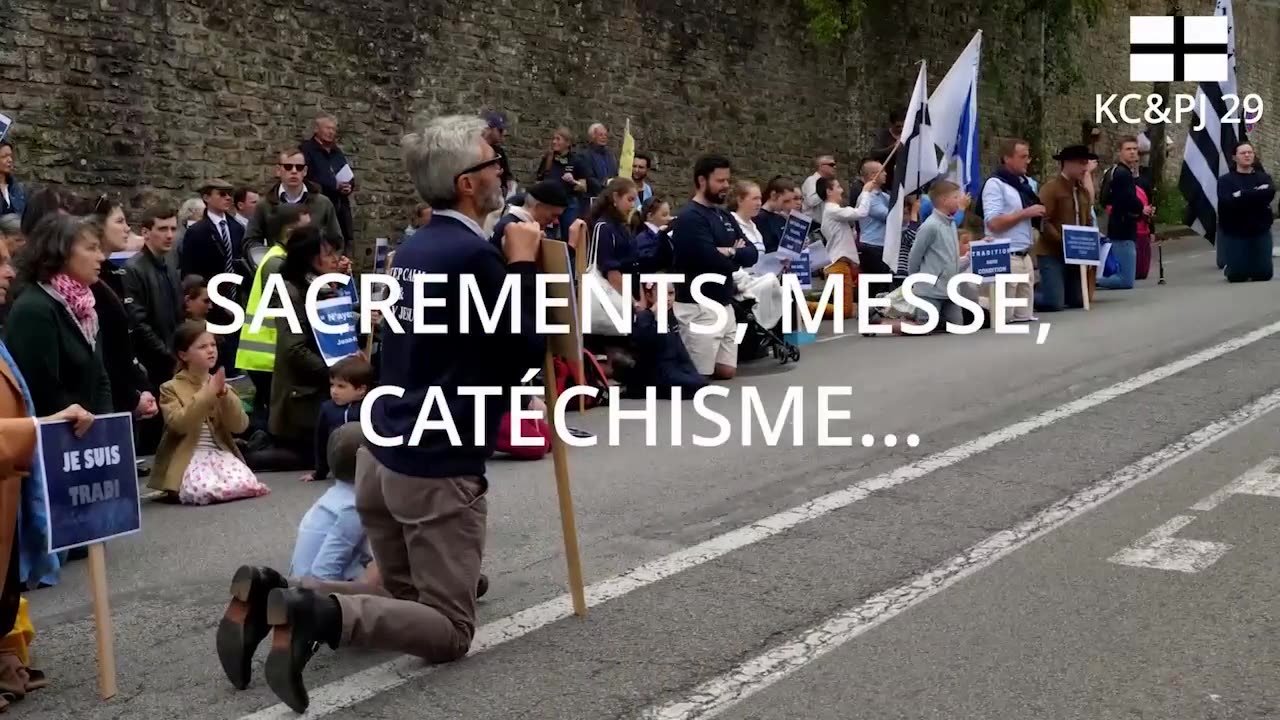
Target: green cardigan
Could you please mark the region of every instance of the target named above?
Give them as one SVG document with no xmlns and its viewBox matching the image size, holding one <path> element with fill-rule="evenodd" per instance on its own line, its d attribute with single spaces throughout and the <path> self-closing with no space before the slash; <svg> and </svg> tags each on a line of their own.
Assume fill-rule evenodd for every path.
<svg viewBox="0 0 1280 720">
<path fill-rule="evenodd" d="M 103 360 L 101 333 L 92 349 L 68 309 L 40 286 L 27 286 L 13 303 L 5 322 L 5 342 L 28 385 L 38 416 L 48 416 L 76 403 L 95 414 L 105 414 L 113 411 L 110 383 Z"/>
</svg>

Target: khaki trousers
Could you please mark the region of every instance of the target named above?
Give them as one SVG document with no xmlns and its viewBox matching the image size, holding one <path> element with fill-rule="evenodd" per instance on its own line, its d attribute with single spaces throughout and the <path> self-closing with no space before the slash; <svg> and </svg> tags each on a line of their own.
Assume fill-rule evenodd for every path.
<svg viewBox="0 0 1280 720">
<path fill-rule="evenodd" d="M 383 582 L 381 589 L 362 582 L 324 582 L 306 578 L 302 586 L 334 596 L 341 608 L 343 617 L 342 644 L 409 654 L 434 662 L 448 662 L 465 656 L 475 633 L 476 600 L 486 529 L 487 507 L 487 481 L 482 477 L 423 478 L 396 473 L 382 466 L 365 447 L 357 455 L 356 504 Z"/>
<path fill-rule="evenodd" d="M 1012 322 L 1016 320 L 1026 321 L 1032 317 L 1034 312 L 1034 286 L 1035 270 L 1031 254 L 1021 256 L 1010 254 L 1010 266 L 1011 274 L 1027 274 L 1031 279 L 1029 283 L 1008 284 L 1007 297 L 1011 298 L 1026 298 L 1026 307 L 1010 308 L 1007 312 L 1006 322 Z"/>
</svg>

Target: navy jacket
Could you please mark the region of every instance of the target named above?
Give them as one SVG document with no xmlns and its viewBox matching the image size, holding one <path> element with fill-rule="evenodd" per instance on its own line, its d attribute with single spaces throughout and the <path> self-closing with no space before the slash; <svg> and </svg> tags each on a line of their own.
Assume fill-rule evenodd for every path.
<svg viewBox="0 0 1280 720">
<path fill-rule="evenodd" d="M 705 283 L 700 290 L 709 299 L 729 306 L 735 293 L 731 275 L 740 268 L 753 266 L 758 261 L 758 251 L 752 243 L 748 242 L 730 257 L 723 255 L 717 248 L 732 248 L 738 239 L 745 240 L 739 225 L 729 212 L 721 208 L 707 206 L 697 202 L 688 202 L 674 220 L 671 235 L 674 251 L 673 272 L 683 274 L 687 280 L 676 287 L 676 302 L 694 303 L 691 288 L 693 280 L 699 275 L 713 273 L 724 275 L 722 284 Z"/>
<path fill-rule="evenodd" d="M 613 155 L 609 148 L 591 144 L 583 153 L 589 171 L 588 176 L 588 193 L 593 197 L 599 195 L 603 190 L 609 179 L 617 177 L 619 170 L 617 157 Z"/>
<path fill-rule="evenodd" d="M 371 407 L 372 428 L 383 437 L 403 436 L 405 446 L 390 448 L 370 446 L 371 453 L 391 471 L 417 477 L 484 476 L 486 459 L 495 440 L 501 416 L 510 408 L 509 389 L 520 384 L 528 370 L 542 367 L 546 339 L 536 334 L 536 262 L 506 264 L 502 255 L 487 239 L 456 218 L 437 211 L 430 224 L 420 229 L 398 248 L 390 274 L 401 283 L 402 297 L 395 309 L 403 334 L 384 326 L 380 384 L 404 388 L 404 397 L 384 396 Z M 517 333 L 511 333 L 511 306 L 508 302 L 499 315 L 497 332 L 485 333 L 478 309 L 468 306 L 469 333 L 461 333 L 461 274 L 473 274 L 488 311 L 496 310 L 499 295 L 508 273 L 519 277 L 513 291 L 522 294 Z M 460 442 L 456 447 L 444 430 L 427 430 L 416 446 L 407 445 L 431 387 L 441 388 Z M 414 334 L 414 277 L 423 274 L 444 274 L 448 282 L 422 285 L 423 297 L 445 299 L 445 307 L 422 307 L 418 313 L 426 324 L 440 324 L 448 330 L 443 334 Z M 478 397 L 458 394 L 456 389 L 463 386 L 499 387 L 504 394 L 483 398 L 485 440 L 483 444 L 475 436 Z M 430 411 L 430 419 L 442 420 L 442 412 L 434 406 Z"/>
<path fill-rule="evenodd" d="M 699 374 L 688 353 L 679 333 L 674 330 L 678 327 L 674 312 L 670 310 L 668 332 L 659 333 L 656 315 L 652 309 L 636 313 L 631 338 L 636 355 L 635 367 L 627 372 L 624 384 L 624 397 L 633 399 L 644 398 L 648 387 L 656 387 L 658 399 L 670 399 L 672 387 L 681 387 L 683 400 L 690 400 L 697 391 L 708 384 L 706 378 Z"/>
<path fill-rule="evenodd" d="M 322 403 L 316 425 L 315 444 L 315 466 L 314 480 L 325 480 L 329 476 L 328 451 L 328 445 L 331 434 L 336 430 L 349 422 L 359 422 L 362 400 L 357 400 L 345 406 L 339 406 L 331 399 Z"/>
<path fill-rule="evenodd" d="M 597 251 L 597 268 L 603 276 L 613 271 L 619 271 L 625 275 L 636 272 L 637 253 L 634 239 L 629 229 L 623 224 L 609 220 L 598 220 L 590 230 L 590 238 Z"/>
<path fill-rule="evenodd" d="M 1255 168 L 1252 173 L 1240 173 L 1233 169 L 1218 179 L 1218 227 L 1222 232 L 1239 237 L 1255 237 L 1265 234 L 1272 226 L 1274 218 L 1270 204 L 1277 194 L 1269 174 Z M 1236 192 L 1240 193 L 1239 197 L 1234 196 Z"/>
<path fill-rule="evenodd" d="M 780 240 L 784 232 L 787 221 L 787 216 L 767 210 L 762 208 L 753 220 L 757 227 L 761 232 L 766 254 L 776 252 L 780 244 Z"/>
<path fill-rule="evenodd" d="M 1144 208 L 1137 195 L 1137 183 L 1129 168 L 1123 165 L 1117 165 L 1113 170 L 1106 201 L 1111 207 L 1107 228 L 1108 238 L 1115 240 L 1136 240 L 1139 219 L 1143 217 Z"/>
</svg>

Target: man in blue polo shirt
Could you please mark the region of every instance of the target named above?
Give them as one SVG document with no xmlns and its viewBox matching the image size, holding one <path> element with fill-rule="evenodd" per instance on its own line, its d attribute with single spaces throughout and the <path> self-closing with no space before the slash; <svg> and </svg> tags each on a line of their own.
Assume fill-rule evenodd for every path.
<svg viewBox="0 0 1280 720">
<path fill-rule="evenodd" d="M 1010 265 L 1012 274 L 1026 274 L 1030 280 L 1026 283 L 1010 283 L 1008 297 L 1025 299 L 1025 307 L 1010 308 L 1007 322 L 1031 322 L 1034 318 L 1032 311 L 1034 300 L 1034 267 L 1030 252 L 1034 239 L 1033 230 L 1038 230 L 1045 210 L 1033 186 L 1026 177 L 1030 162 L 1030 146 L 1025 140 L 1011 139 L 1003 142 L 1001 146 L 1002 165 L 984 185 L 981 199 L 987 234 L 991 239 L 1010 242 Z"/>
<path fill-rule="evenodd" d="M 698 158 L 694 169 L 695 193 L 673 222 L 671 240 L 674 251 L 673 272 L 684 275 L 687 281 L 676 288 L 674 309 L 682 340 L 699 374 L 717 379 L 727 379 L 735 376 L 737 363 L 736 320 L 731 303 L 735 293 L 732 274 L 741 268 L 754 266 L 758 259 L 758 251 L 752 243 L 746 242 L 738 222 L 723 206 L 728 196 L 732 179 L 731 162 L 726 158 L 714 154 Z M 728 321 L 708 335 L 697 332 L 693 325 L 708 328 L 718 326 L 715 311 L 696 303 L 692 291 L 693 280 L 703 274 L 723 275 L 723 282 L 705 282 L 699 290 L 706 299 L 726 306 Z"/>
<path fill-rule="evenodd" d="M 381 587 L 308 579 L 293 588 L 270 568 L 242 567 L 232 582 L 233 601 L 218 632 L 217 650 L 230 677 L 237 668 L 246 682 L 253 652 L 269 625 L 275 634 L 264 668 L 268 686 L 293 710 L 304 713 L 309 701 L 301 673 L 320 643 L 412 654 L 435 664 L 465 657 L 475 633 L 476 601 L 486 529 L 486 462 L 502 415 L 510 406 L 508 389 L 519 384 L 526 371 L 541 366 L 546 340 L 536 334 L 536 264 L 542 232 L 533 221 L 508 224 L 502 251 L 488 242 L 481 229 L 483 218 L 502 207 L 500 157 L 482 137 L 487 123 L 476 117 L 454 116 L 434 119 L 402 142 L 407 170 L 421 198 L 433 207 L 433 219 L 398 248 L 390 274 L 401 282 L 402 298 L 386 321 L 381 382 L 404 392 L 366 401 L 362 424 L 368 444 L 358 452 L 355 486 L 358 510 L 382 577 Z M 487 310 L 500 309 L 497 332 L 484 332 L 478 307 L 468 306 L 469 332 L 461 332 L 460 289 L 463 275 L 473 276 Z M 497 303 L 507 276 L 516 275 L 522 313 L 512 333 L 511 303 Z M 443 307 L 415 302 L 415 278 L 442 274 L 446 281 L 422 284 L 423 299 L 445 300 Z M 424 324 L 444 326 L 445 334 L 412 334 L 415 314 Z M 417 433 L 419 413 L 428 413 L 436 427 Z M 503 390 L 498 396 L 459 392 L 466 387 Z M 474 436 L 479 419 L 485 438 Z M 428 402 L 432 390 L 442 399 Z"/>
</svg>

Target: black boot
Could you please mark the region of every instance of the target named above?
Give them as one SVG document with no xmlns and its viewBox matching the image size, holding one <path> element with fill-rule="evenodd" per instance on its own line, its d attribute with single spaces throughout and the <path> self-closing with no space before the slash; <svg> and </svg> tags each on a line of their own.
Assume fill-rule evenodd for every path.
<svg viewBox="0 0 1280 720">
<path fill-rule="evenodd" d="M 481 574 L 478 582 L 477 591 L 477 599 L 482 598 L 487 592 L 489 588 L 489 581 L 486 575 Z"/>
<path fill-rule="evenodd" d="M 264 671 L 268 685 L 283 702 L 296 712 L 304 714 L 309 704 L 309 699 L 302 675 L 303 670 L 322 642 L 336 649 L 342 633 L 342 613 L 337 601 L 326 595 L 319 595 L 307 589 L 277 589 L 270 593 L 267 603 L 267 620 L 273 629 L 272 640 Z"/>
<path fill-rule="evenodd" d="M 217 652 L 225 673 L 233 686 L 241 691 L 250 683 L 252 659 L 257 647 L 270 631 L 266 616 L 267 598 L 272 589 L 287 587 L 287 582 L 275 569 L 243 566 L 236 571 L 231 584 L 231 600 L 218 627 L 216 637 Z"/>
</svg>

